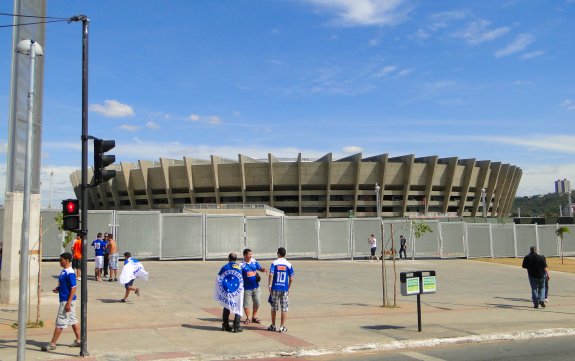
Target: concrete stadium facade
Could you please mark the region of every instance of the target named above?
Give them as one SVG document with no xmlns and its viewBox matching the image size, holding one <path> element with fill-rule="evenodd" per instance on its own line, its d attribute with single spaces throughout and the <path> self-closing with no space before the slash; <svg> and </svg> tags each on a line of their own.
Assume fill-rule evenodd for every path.
<svg viewBox="0 0 575 361">
<path fill-rule="evenodd" d="M 352 214 L 356 217 L 377 217 L 376 182 L 381 188 L 381 216 L 386 217 L 474 217 L 483 215 L 482 194 L 484 188 L 487 208 L 486 217 L 506 217 L 510 212 L 523 171 L 518 166 L 485 160 L 430 157 L 417 157 L 410 155 L 391 157 L 386 154 L 364 158 L 361 153 L 335 160 L 330 153 L 318 159 L 303 159 L 299 153 L 297 159 L 281 160 L 268 153 L 268 160 L 254 159 L 240 154 L 235 161 L 211 155 L 210 161 L 186 157 L 180 160 L 162 158 L 156 162 L 140 160 L 136 163 L 122 163 L 114 166 L 117 171 L 116 177 L 105 183 L 89 189 L 88 209 L 153 210 L 177 211 L 190 204 L 265 204 L 279 209 L 292 216 L 316 216 L 324 218 L 348 217 Z M 76 196 L 80 196 L 81 171 L 75 171 L 70 177 Z"/>
</svg>

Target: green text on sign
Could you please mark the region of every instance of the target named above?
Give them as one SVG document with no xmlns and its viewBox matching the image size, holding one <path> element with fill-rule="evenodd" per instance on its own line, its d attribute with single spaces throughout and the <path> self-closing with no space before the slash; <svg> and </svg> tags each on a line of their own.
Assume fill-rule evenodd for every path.
<svg viewBox="0 0 575 361">
<path fill-rule="evenodd" d="M 422 279 L 422 284 L 423 288 L 422 293 L 432 293 L 436 292 L 436 276 L 423 276 Z"/>
<path fill-rule="evenodd" d="M 420 293 L 420 288 L 419 279 L 418 277 L 414 277 L 412 278 L 407 278 L 406 281 L 407 295 L 418 294 Z"/>
</svg>

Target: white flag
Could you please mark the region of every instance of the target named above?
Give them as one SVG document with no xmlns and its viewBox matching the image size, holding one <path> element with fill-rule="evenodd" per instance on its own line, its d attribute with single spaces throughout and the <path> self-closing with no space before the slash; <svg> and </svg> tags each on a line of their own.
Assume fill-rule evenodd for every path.
<svg viewBox="0 0 575 361">
<path fill-rule="evenodd" d="M 142 263 L 137 260 L 130 258 L 124 265 L 121 273 L 119 279 L 119 283 L 125 284 L 136 278 L 141 278 L 147 281 L 148 279 L 148 273 L 146 272 Z"/>
<path fill-rule="evenodd" d="M 244 291 L 243 278 L 241 273 L 235 269 L 233 270 L 225 270 L 222 274 L 217 276 L 215 284 L 214 299 L 223 307 L 228 308 L 231 312 L 243 316 L 243 305 Z"/>
</svg>

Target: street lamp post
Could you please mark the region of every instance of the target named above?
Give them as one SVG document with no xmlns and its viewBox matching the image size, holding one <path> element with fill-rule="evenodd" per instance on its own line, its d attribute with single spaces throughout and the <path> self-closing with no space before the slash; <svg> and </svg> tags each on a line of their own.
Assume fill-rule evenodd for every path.
<svg viewBox="0 0 575 361">
<path fill-rule="evenodd" d="M 380 192 L 381 188 L 376 182 L 375 189 L 376 196 L 377 216 L 379 218 L 381 218 L 381 201 Z"/>
<path fill-rule="evenodd" d="M 28 96 L 27 130 L 26 143 L 24 182 L 22 228 L 21 232 L 20 253 L 19 299 L 18 322 L 18 336 L 17 361 L 25 361 L 26 333 L 28 310 L 29 260 L 28 262 L 29 250 L 30 204 L 31 187 L 33 128 L 34 116 L 34 105 L 35 67 L 36 57 L 43 55 L 42 47 L 33 40 L 28 39 L 20 41 L 15 49 L 17 53 L 28 55 L 30 58 L 30 80 Z"/>
<path fill-rule="evenodd" d="M 51 209 L 52 207 L 52 181 L 54 173 L 54 171 L 51 171 L 50 174 L 49 191 L 49 204 L 48 208 Z"/>
<path fill-rule="evenodd" d="M 482 209 L 482 214 L 483 218 L 485 218 L 487 217 L 487 213 L 486 196 L 486 190 L 487 189 L 483 188 L 481 190 Z"/>
</svg>

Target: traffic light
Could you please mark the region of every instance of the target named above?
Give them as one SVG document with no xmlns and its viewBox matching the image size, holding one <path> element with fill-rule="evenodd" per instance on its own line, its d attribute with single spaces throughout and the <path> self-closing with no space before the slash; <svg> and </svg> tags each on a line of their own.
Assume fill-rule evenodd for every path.
<svg viewBox="0 0 575 361">
<path fill-rule="evenodd" d="M 115 162 L 115 155 L 106 155 L 104 154 L 115 147 L 115 140 L 104 140 L 95 138 L 94 141 L 94 174 L 93 181 L 94 185 L 97 185 L 107 181 L 112 178 L 116 175 L 116 170 L 105 170 L 104 168 L 111 164 Z"/>
<path fill-rule="evenodd" d="M 79 200 L 75 199 L 67 199 L 62 201 L 63 211 L 63 228 L 64 230 L 76 232 L 76 231 L 80 230 L 80 209 Z"/>
</svg>

